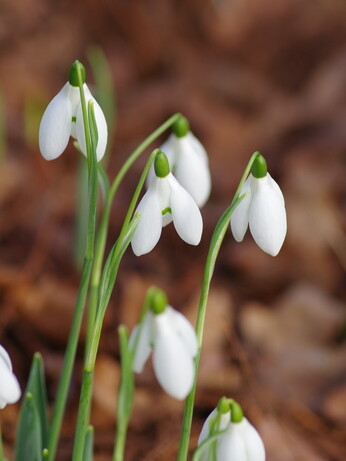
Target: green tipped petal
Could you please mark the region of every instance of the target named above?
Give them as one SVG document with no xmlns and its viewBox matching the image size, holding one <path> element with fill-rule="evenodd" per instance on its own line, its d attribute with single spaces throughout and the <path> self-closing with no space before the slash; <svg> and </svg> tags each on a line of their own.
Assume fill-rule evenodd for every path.
<svg viewBox="0 0 346 461">
<path fill-rule="evenodd" d="M 267 174 L 267 164 L 265 159 L 258 151 L 258 155 L 255 160 L 252 166 L 251 171 L 252 175 L 256 178 L 261 178 L 266 176 Z"/>
<path fill-rule="evenodd" d="M 218 413 L 225 414 L 229 412 L 231 407 L 231 402 L 232 404 L 233 400 L 225 397 L 222 397 L 219 401 L 217 405 L 217 409 Z"/>
<path fill-rule="evenodd" d="M 234 423 L 240 423 L 243 419 L 243 412 L 242 408 L 237 402 L 233 401 L 232 401 L 230 405 L 231 411 L 231 421 Z"/>
<path fill-rule="evenodd" d="M 82 83 L 84 84 L 86 80 L 86 73 L 84 65 L 79 61 L 77 59 L 72 65 L 69 70 L 69 82 L 72 86 L 77 87 L 79 86 L 79 77 L 78 72 L 79 70 L 82 79 Z"/>
<path fill-rule="evenodd" d="M 165 154 L 161 151 L 159 151 L 155 158 L 154 163 L 154 167 L 156 176 L 161 178 L 165 178 L 170 172 L 170 168 L 168 160 Z"/>
<path fill-rule="evenodd" d="M 152 294 L 152 295 L 150 299 L 150 307 L 153 313 L 157 315 L 158 314 L 160 314 L 165 311 L 166 308 L 168 304 L 167 296 L 166 295 L 162 290 L 155 288 L 155 290 Z"/>
<path fill-rule="evenodd" d="M 177 119 L 172 128 L 173 131 L 175 135 L 179 138 L 186 136 L 189 131 L 189 123 L 187 119 L 183 116 L 182 116 Z"/>
</svg>

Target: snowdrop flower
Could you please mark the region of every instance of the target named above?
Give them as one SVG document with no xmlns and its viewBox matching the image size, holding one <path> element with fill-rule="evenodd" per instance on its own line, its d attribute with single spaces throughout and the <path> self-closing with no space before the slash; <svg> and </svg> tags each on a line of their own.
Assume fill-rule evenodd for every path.
<svg viewBox="0 0 346 461">
<path fill-rule="evenodd" d="M 170 171 L 169 164 L 166 156 L 160 150 L 155 158 L 154 164 L 155 174 L 146 193 L 143 197 L 138 206 L 136 212 L 140 212 L 140 217 L 139 222 L 132 239 L 131 243 L 134 253 L 138 256 L 150 252 L 156 245 L 161 235 L 162 227 L 167 225 L 172 221 L 177 232 L 184 241 L 192 245 L 196 245 L 200 242 L 203 226 L 202 218 L 198 207 L 193 199 L 183 187 L 178 182 Z"/>
<path fill-rule="evenodd" d="M 47 107 L 42 118 L 39 131 L 39 145 L 42 156 L 47 160 L 51 160 L 55 159 L 61 155 L 65 149 L 71 136 L 77 139 L 81 150 L 86 157 L 87 155 L 82 108 L 76 67 L 80 66 L 83 81 L 85 82 L 85 69 L 80 62 L 77 61 L 71 66 L 69 74 L 69 80 L 62 89 L 52 100 Z M 105 118 L 101 108 L 91 94 L 85 83 L 83 85 L 86 103 L 87 107 L 89 100 L 93 102 L 94 111 L 98 134 L 98 140 L 96 151 L 97 161 L 101 160 L 105 152 L 108 132 Z"/>
<path fill-rule="evenodd" d="M 210 414 L 204 424 L 198 442 L 199 446 L 211 436 L 215 435 L 214 441 L 210 443 L 209 447 L 206 447 L 201 459 L 204 461 L 208 461 L 210 446 L 216 445 L 216 461 L 227 461 L 231 460 L 240 461 L 265 461 L 265 449 L 261 438 L 256 430 L 244 416 L 241 407 L 235 402 L 230 399 L 222 398 L 219 403 L 217 408 Z"/>
<path fill-rule="evenodd" d="M 12 371 L 12 364 L 9 356 L 6 350 L 0 345 L 0 409 L 4 408 L 8 404 L 15 403 L 20 397 L 21 393 L 18 381 Z"/>
<path fill-rule="evenodd" d="M 252 171 L 241 189 L 240 195 L 246 194 L 233 213 L 230 223 L 233 235 L 236 241 L 241 242 L 249 225 L 252 236 L 259 247 L 264 251 L 272 256 L 276 256 L 279 252 L 286 236 L 287 227 L 285 205 L 283 195 L 278 185 L 267 172 L 266 161 L 259 153 L 253 165 Z"/>
<path fill-rule="evenodd" d="M 164 152 L 168 159 L 172 172 L 177 180 L 192 197 L 200 208 L 205 204 L 209 197 L 211 188 L 211 179 L 206 150 L 197 138 L 189 130 L 189 124 L 186 118 L 181 116 L 173 126 L 173 132 L 159 149 Z M 155 174 L 154 167 L 150 169 L 146 185 L 150 184 Z"/>
<path fill-rule="evenodd" d="M 189 321 L 180 313 L 167 304 L 167 299 L 164 293 L 156 289 L 150 304 L 150 308 L 144 315 L 141 321 L 134 329 L 130 338 L 130 347 L 134 354 L 132 366 L 134 372 L 141 373 L 145 364 L 152 352 L 154 372 L 162 388 L 171 396 L 181 401 L 188 395 L 192 388 L 195 374 L 194 358 L 198 349 L 196 333 Z"/>
</svg>

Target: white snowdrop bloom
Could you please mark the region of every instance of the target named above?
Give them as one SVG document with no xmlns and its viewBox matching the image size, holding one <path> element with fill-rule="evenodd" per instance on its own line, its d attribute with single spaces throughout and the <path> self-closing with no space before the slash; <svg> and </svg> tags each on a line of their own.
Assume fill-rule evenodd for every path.
<svg viewBox="0 0 346 461">
<path fill-rule="evenodd" d="M 132 239 L 131 243 L 134 253 L 138 256 L 150 252 L 156 245 L 161 235 L 162 228 L 172 221 L 177 232 L 184 241 L 192 245 L 198 245 L 201 239 L 203 224 L 201 214 L 198 207 L 193 199 L 190 195 L 178 182 L 169 170 L 169 167 L 166 156 L 160 151 L 155 158 L 155 169 L 163 163 L 163 172 L 159 172 L 154 176 L 146 193 L 143 197 L 138 206 L 136 212 L 140 213 L 139 222 Z"/>
<path fill-rule="evenodd" d="M 275 256 L 279 253 L 285 238 L 287 229 L 287 223 L 284 197 L 278 185 L 272 178 L 266 171 L 263 177 L 256 177 L 251 173 L 245 182 L 241 190 L 240 195 L 246 195 L 233 212 L 230 223 L 233 235 L 236 241 L 241 242 L 249 225 L 252 236 L 259 247 L 268 254 Z"/>
<path fill-rule="evenodd" d="M 265 461 L 265 449 L 262 440 L 257 431 L 245 417 L 240 423 L 230 423 L 227 428 L 225 433 L 220 435 L 217 442 L 217 461 L 227 461 L 231 460 L 244 461 Z"/>
<path fill-rule="evenodd" d="M 62 89 L 52 100 L 47 107 L 42 118 L 39 130 L 39 145 L 42 156 L 47 160 L 51 160 L 55 159 L 61 155 L 65 149 L 71 136 L 77 139 L 81 150 L 85 156 L 87 156 L 81 100 L 79 87 L 67 82 Z M 97 161 L 101 161 L 106 149 L 108 132 L 107 125 L 103 112 L 96 100 L 92 96 L 89 89 L 85 83 L 83 85 L 87 108 L 89 101 L 93 102 L 94 111 L 98 134 L 98 142 L 96 148 Z"/>
<path fill-rule="evenodd" d="M 4 347 L 0 345 L 0 409 L 4 408 L 8 404 L 14 403 L 20 399 L 21 393 L 19 384 L 17 379 L 12 371 L 12 364 L 9 356 L 7 352 Z"/>
<path fill-rule="evenodd" d="M 162 313 L 153 313 L 150 309 L 145 315 L 141 322 L 134 329 L 130 338 L 130 348 L 134 351 L 133 366 L 133 370 L 138 373 L 142 372 L 143 368 L 151 353 L 153 358 L 153 365 L 155 374 L 162 388 L 170 395 L 179 400 L 184 399 L 189 393 L 193 386 L 195 370 L 194 361 L 198 349 L 196 333 L 189 321 L 180 313 L 170 306 L 166 306 Z"/>
<path fill-rule="evenodd" d="M 227 461 L 231 460 L 242 461 L 265 461 L 265 449 L 261 438 L 256 430 L 247 419 L 241 416 L 239 422 L 231 422 L 231 412 L 220 414 L 216 408 L 208 417 L 205 422 L 199 437 L 198 446 L 216 432 L 224 431 L 220 435 L 216 436 L 216 440 L 210 444 L 216 443 L 216 461 Z M 202 456 L 202 461 L 208 461 L 210 447 L 207 447 Z M 217 426 L 211 431 L 211 423 L 218 415 L 220 419 Z"/>
<path fill-rule="evenodd" d="M 178 181 L 192 197 L 200 208 L 205 204 L 209 197 L 211 189 L 211 177 L 207 152 L 199 140 L 189 130 L 187 120 L 182 116 L 178 121 L 177 126 L 173 126 L 173 132 L 159 149 L 167 156 L 172 172 Z M 147 184 L 149 186 L 155 174 L 153 166 L 148 175 Z"/>
</svg>

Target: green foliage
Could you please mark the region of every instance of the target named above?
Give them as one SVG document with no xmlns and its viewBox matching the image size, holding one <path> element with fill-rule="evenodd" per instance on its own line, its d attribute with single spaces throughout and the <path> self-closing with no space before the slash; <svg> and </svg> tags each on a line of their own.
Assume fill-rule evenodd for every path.
<svg viewBox="0 0 346 461">
<path fill-rule="evenodd" d="M 93 461 L 93 449 L 94 435 L 94 431 L 93 426 L 88 426 L 85 437 L 84 447 L 83 456 L 83 461 Z"/>
<path fill-rule="evenodd" d="M 42 450 L 45 446 L 47 442 L 49 430 L 49 426 L 47 412 L 47 399 L 46 386 L 44 376 L 44 367 L 42 357 L 37 352 L 34 356 L 26 389 L 24 399 L 21 406 L 18 426 L 17 431 L 15 455 L 15 461 L 40 461 L 44 458 L 42 454 Z"/>
<path fill-rule="evenodd" d="M 19 423 L 17 431 L 15 451 L 15 461 L 41 461 L 42 453 L 42 438 L 40 418 L 36 400 L 31 393 L 26 393 L 23 401 L 21 407 L 19 419 Z"/>
</svg>

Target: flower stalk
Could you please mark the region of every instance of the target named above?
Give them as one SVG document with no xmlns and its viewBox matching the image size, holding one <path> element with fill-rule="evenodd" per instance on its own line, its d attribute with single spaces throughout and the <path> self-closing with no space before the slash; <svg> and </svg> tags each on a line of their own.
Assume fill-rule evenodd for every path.
<svg viewBox="0 0 346 461">
<path fill-rule="evenodd" d="M 205 317 L 210 285 L 212 278 L 216 261 L 218 255 L 233 212 L 244 197 L 241 193 L 242 187 L 248 175 L 255 160 L 260 154 L 256 151 L 251 157 L 241 179 L 236 191 L 233 199 L 230 205 L 221 216 L 216 226 L 212 236 L 204 271 L 198 311 L 196 323 L 196 331 L 198 343 L 198 351 L 195 360 L 195 379 L 193 387 L 186 400 L 185 404 L 181 435 L 177 461 L 185 461 L 187 460 L 194 404 L 201 351 L 203 337 Z"/>
<path fill-rule="evenodd" d="M 59 436 L 66 404 L 76 352 L 84 310 L 86 299 L 87 297 L 92 267 L 95 231 L 97 191 L 98 187 L 97 182 L 97 173 L 96 150 L 97 139 L 95 139 L 95 131 L 90 128 L 96 124 L 93 115 L 93 106 L 91 102 L 87 108 L 85 97 L 81 69 L 81 65 L 77 60 L 74 64 L 78 78 L 86 144 L 87 148 L 88 170 L 88 189 L 89 205 L 86 246 L 81 278 L 79 289 L 68 341 L 56 398 L 48 441 L 49 461 L 53 461 L 55 459 Z"/>
</svg>

